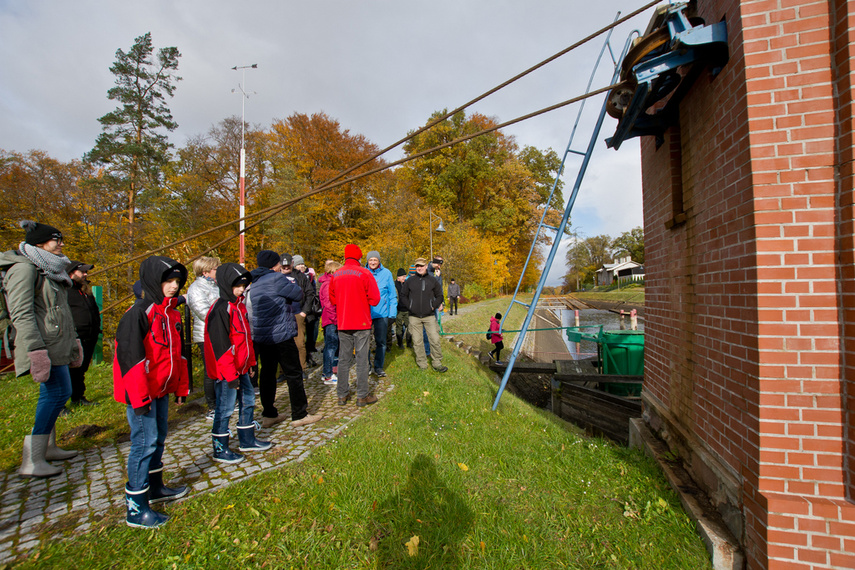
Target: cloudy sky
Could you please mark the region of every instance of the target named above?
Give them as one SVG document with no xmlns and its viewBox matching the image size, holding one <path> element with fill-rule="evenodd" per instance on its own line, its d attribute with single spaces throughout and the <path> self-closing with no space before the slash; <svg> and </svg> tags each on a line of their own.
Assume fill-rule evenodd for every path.
<svg viewBox="0 0 855 570">
<path fill-rule="evenodd" d="M 151 31 L 155 48 L 175 46 L 181 51 L 179 73 L 183 78 L 169 104 L 179 128 L 170 137 L 176 147 L 229 116 L 241 114 L 241 97 L 233 92 L 243 78 L 233 67 L 258 63 L 258 68 L 246 72 L 246 121 L 264 127 L 295 112 L 325 112 L 352 133 L 362 134 L 383 149 L 425 123 L 432 111 L 455 108 L 612 22 L 618 11 L 626 15 L 645 3 L 639 0 L 526 0 L 300 0 L 150 0 L 140 3 L 85 0 L 0 0 L 0 148 L 9 151 L 43 150 L 60 161 L 78 158 L 91 149 L 101 129 L 97 119 L 116 106 L 105 97 L 115 78 L 108 72 L 118 49 L 129 50 L 136 37 Z M 626 142 L 617 153 L 601 142 L 613 133 L 617 122 L 607 117 L 573 211 L 572 222 L 580 236 L 617 235 L 642 224 L 640 167 L 637 141 Z M 584 93 L 603 36 L 553 62 L 467 110 L 480 112 L 503 122 Z M 515 137 L 518 144 L 565 153 L 578 109 L 575 105 L 510 127 L 504 132 Z M 603 98 L 588 102 L 572 148 L 584 150 Z M 615 29 L 611 42 L 617 58 L 630 31 L 647 27 L 650 10 Z M 565 197 L 569 197 L 579 161 L 571 156 L 564 173 Z M 594 81 L 594 88 L 609 84 L 613 66 L 607 56 Z M 562 254 L 549 276 L 553 284 L 565 271 Z M 398 148 L 386 156 L 390 161 L 402 156 Z"/>
</svg>

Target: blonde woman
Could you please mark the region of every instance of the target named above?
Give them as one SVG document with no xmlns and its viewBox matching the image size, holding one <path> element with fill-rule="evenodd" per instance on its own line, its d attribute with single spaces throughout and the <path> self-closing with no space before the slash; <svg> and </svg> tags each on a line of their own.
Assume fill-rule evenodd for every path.
<svg viewBox="0 0 855 570">
<path fill-rule="evenodd" d="M 219 299 L 219 289 L 215 281 L 217 268 L 221 264 L 218 258 L 202 256 L 193 262 L 193 270 L 196 277 L 193 283 L 189 286 L 186 297 L 193 316 L 192 337 L 193 343 L 200 347 L 203 361 L 204 387 L 205 398 L 208 410 L 205 417 L 213 422 L 214 413 L 216 406 L 215 380 L 208 377 L 204 364 L 204 346 L 205 320 L 210 307 Z"/>
</svg>

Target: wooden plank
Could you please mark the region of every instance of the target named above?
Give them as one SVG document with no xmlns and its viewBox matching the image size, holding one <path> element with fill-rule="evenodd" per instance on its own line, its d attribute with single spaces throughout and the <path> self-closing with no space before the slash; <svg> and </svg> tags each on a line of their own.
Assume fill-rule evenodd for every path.
<svg viewBox="0 0 855 570">
<path fill-rule="evenodd" d="M 557 415 L 595 433 L 599 433 L 621 443 L 627 443 L 629 436 L 629 419 L 641 416 L 641 406 L 640 401 L 628 399 L 571 383 L 561 384 L 560 389 L 553 391 L 554 404 L 553 411 Z"/>
</svg>

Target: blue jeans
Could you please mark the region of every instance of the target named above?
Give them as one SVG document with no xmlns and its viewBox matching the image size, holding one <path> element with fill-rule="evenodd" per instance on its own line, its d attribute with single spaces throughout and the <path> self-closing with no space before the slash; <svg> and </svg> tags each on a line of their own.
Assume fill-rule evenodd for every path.
<svg viewBox="0 0 855 570">
<path fill-rule="evenodd" d="M 34 426 L 31 435 L 40 435 L 49 434 L 53 429 L 60 412 L 64 407 L 71 395 L 71 382 L 68 365 L 52 366 L 50 375 L 48 380 L 40 385 L 40 392 L 36 408 Z"/>
<path fill-rule="evenodd" d="M 375 354 L 373 364 L 374 371 L 375 370 L 383 369 L 385 358 L 388 328 L 388 321 L 386 317 L 372 319 L 373 330 L 375 343 Z"/>
<path fill-rule="evenodd" d="M 331 324 L 324 327 L 323 369 L 322 372 L 323 377 L 327 378 L 331 377 L 333 367 L 338 365 L 337 353 L 339 348 L 339 341 L 337 325 Z"/>
<path fill-rule="evenodd" d="M 239 409 L 238 426 L 249 426 L 253 421 L 255 394 L 248 374 L 244 374 L 239 377 L 240 385 L 238 389 L 230 388 L 227 382 L 221 380 L 216 382 L 215 388 L 216 392 L 216 405 L 212 431 L 212 435 L 223 435 L 229 432 L 229 420 L 235 408 L 235 400 L 239 398 Z"/>
<path fill-rule="evenodd" d="M 128 405 L 126 411 L 127 418 L 131 431 L 130 439 L 131 445 L 127 462 L 128 486 L 131 491 L 139 491 L 148 486 L 148 474 L 151 467 L 160 467 L 168 428 L 167 422 L 168 416 L 168 396 L 151 400 L 151 408 L 148 413 L 141 415 L 136 415 L 132 406 Z"/>
</svg>

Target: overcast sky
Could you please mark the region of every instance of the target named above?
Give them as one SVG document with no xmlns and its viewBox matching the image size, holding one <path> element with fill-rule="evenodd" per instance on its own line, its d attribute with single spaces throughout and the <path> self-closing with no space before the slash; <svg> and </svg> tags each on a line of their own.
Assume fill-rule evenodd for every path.
<svg viewBox="0 0 855 570">
<path fill-rule="evenodd" d="M 230 68 L 257 63 L 259 68 L 246 72 L 246 121 L 264 127 L 295 112 L 328 114 L 353 134 L 362 134 L 382 149 L 425 123 L 432 111 L 455 108 L 612 22 L 618 11 L 628 15 L 644 1 L 606 0 L 582 2 L 578 0 L 323 0 L 303 1 L 281 0 L 151 0 L 141 3 L 83 0 L 0 0 L 0 148 L 10 151 L 42 150 L 63 161 L 79 158 L 92 147 L 101 127 L 96 119 L 116 107 L 105 95 L 115 82 L 110 70 L 117 49 L 129 50 L 135 38 L 151 31 L 155 49 L 175 45 L 181 53 L 179 73 L 183 78 L 169 104 L 179 128 L 169 136 L 177 147 L 229 116 L 241 115 L 241 97 L 231 92 L 243 81 L 241 73 Z M 607 234 L 613 237 L 642 224 L 640 167 L 637 139 L 626 142 L 618 152 L 606 148 L 603 139 L 613 134 L 617 122 L 607 116 L 572 214 L 572 221 L 580 236 Z M 583 94 L 604 37 L 598 38 L 468 109 L 505 121 Z M 573 106 L 507 128 L 518 144 L 565 153 L 578 108 Z M 603 98 L 589 100 L 573 148 L 584 150 Z M 616 29 L 611 40 L 617 58 L 630 31 L 647 27 L 650 10 Z M 580 161 L 571 157 L 565 170 L 565 198 L 569 197 Z M 608 55 L 595 78 L 593 89 L 608 84 L 613 70 Z M 562 252 L 550 274 L 550 285 L 566 272 Z M 386 155 L 391 161 L 402 156 L 398 149 Z"/>
</svg>

